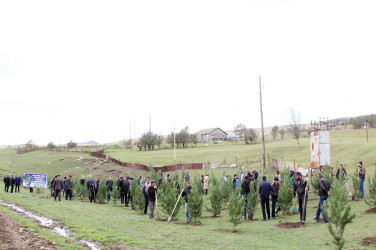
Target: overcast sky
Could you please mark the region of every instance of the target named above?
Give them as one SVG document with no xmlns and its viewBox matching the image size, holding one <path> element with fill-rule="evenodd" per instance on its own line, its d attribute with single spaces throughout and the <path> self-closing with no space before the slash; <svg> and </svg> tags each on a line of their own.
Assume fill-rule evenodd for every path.
<svg viewBox="0 0 376 250">
<path fill-rule="evenodd" d="M 213 127 L 231 130 L 240 122 L 251 128 L 260 128 L 258 75 L 262 75 L 265 127 L 286 123 L 288 107 L 301 111 L 303 121 L 308 122 L 323 116 L 331 118 L 361 115 L 375 112 L 376 56 L 376 1 L 292 1 L 273 0 L 245 1 L 177 1 L 0 1 L 0 109 L 2 118 L 0 124 L 0 145 L 25 143 L 29 138 L 38 144 L 67 142 L 71 139 L 79 143 L 92 139 L 101 142 L 115 141 L 129 137 L 130 122 L 134 138 L 134 126 L 137 136 L 149 129 L 149 114 L 152 114 L 152 132 L 168 134 L 175 124 L 178 129 L 189 126 L 191 132 Z"/>
</svg>

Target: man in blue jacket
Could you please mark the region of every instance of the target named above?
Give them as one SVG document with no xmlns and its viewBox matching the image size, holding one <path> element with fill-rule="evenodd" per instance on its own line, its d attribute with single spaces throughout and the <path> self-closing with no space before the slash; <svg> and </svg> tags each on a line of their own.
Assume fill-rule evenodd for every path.
<svg viewBox="0 0 376 250">
<path fill-rule="evenodd" d="M 20 187 L 21 179 L 19 175 L 20 174 L 17 174 L 15 180 L 15 192 L 20 192 Z"/>
<path fill-rule="evenodd" d="M 268 220 L 270 220 L 270 212 L 269 199 L 271 192 L 271 184 L 266 180 L 266 176 L 263 176 L 259 186 L 259 193 L 261 204 L 262 211 L 263 215 L 263 221 L 266 221 L 265 205 L 266 207 L 266 211 L 268 216 Z"/>
<path fill-rule="evenodd" d="M 322 223 L 327 223 L 329 222 L 323 212 L 323 206 L 325 199 L 326 201 L 329 195 L 330 197 L 330 192 L 331 186 L 329 182 L 326 178 L 324 178 L 322 172 L 318 173 L 319 183 L 318 193 L 320 197 L 320 199 L 317 210 L 315 220 L 314 218 L 313 223 L 317 222 L 320 218 L 320 214 L 322 213 L 323 214 L 324 222 Z"/>
</svg>

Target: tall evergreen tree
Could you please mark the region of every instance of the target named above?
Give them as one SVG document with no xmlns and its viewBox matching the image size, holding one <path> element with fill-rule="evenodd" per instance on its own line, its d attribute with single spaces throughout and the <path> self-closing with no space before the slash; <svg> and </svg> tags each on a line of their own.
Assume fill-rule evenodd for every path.
<svg viewBox="0 0 376 250">
<path fill-rule="evenodd" d="M 214 218 L 215 217 L 221 213 L 222 205 L 222 197 L 221 190 L 219 185 L 214 185 L 214 187 L 211 192 L 210 195 L 209 199 L 210 201 L 210 208 L 206 207 L 207 211 L 213 214 Z"/>
<path fill-rule="evenodd" d="M 197 219 L 202 215 L 203 199 L 202 193 L 201 195 L 196 187 L 192 187 L 188 200 L 189 202 L 189 212 L 191 216 L 194 220 L 194 223 L 197 224 Z M 199 189 L 201 186 L 200 184 Z"/>
<path fill-rule="evenodd" d="M 230 220 L 234 227 L 233 231 L 236 232 L 236 226 L 240 224 L 242 222 L 243 210 L 244 203 L 244 199 L 240 199 L 239 195 L 237 194 L 241 191 L 238 189 L 237 188 L 236 192 L 231 194 L 230 197 L 228 209 L 228 213 Z"/>
<path fill-rule="evenodd" d="M 334 182 L 330 191 L 331 195 L 326 203 L 330 205 L 328 209 L 326 205 L 323 206 L 325 216 L 328 218 L 329 222 L 328 228 L 330 233 L 334 239 L 333 241 L 336 246 L 337 250 L 343 249 L 345 241 L 344 237 L 343 239 L 344 230 L 347 224 L 351 223 L 355 217 L 355 214 L 351 214 L 351 206 L 347 204 L 348 202 L 348 190 L 344 187 L 343 182 Z"/>
</svg>

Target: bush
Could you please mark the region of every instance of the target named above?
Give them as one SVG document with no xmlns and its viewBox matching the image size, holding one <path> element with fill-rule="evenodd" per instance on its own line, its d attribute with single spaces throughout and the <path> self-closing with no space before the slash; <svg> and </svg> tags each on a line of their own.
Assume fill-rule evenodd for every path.
<svg viewBox="0 0 376 250">
<path fill-rule="evenodd" d="M 328 218 L 329 222 L 328 228 L 330 233 L 334 238 L 333 242 L 338 250 L 343 249 L 344 244 L 346 240 L 343 238 L 344 230 L 347 224 L 351 223 L 355 217 L 355 214 L 350 215 L 351 211 L 351 206 L 347 204 L 348 202 L 348 192 L 346 188 L 344 188 L 343 182 L 336 182 L 332 184 L 331 192 L 330 190 L 331 195 L 326 203 L 323 207 L 325 216 Z M 329 208 L 327 208 L 326 204 L 329 204 Z"/>
<path fill-rule="evenodd" d="M 233 189 L 233 185 L 232 180 L 225 181 L 224 179 L 221 179 L 220 186 L 222 197 L 223 206 L 225 207 L 229 201 L 230 197 L 231 194 Z"/>
<path fill-rule="evenodd" d="M 194 217 L 194 222 L 196 225 L 197 221 L 197 217 L 198 218 L 202 215 L 203 199 L 202 193 L 201 195 L 196 187 L 192 187 L 189 197 L 188 202 L 189 200 L 189 212 L 192 217 L 193 219 Z"/>
<path fill-rule="evenodd" d="M 369 177 L 368 179 L 369 187 L 369 195 L 370 195 L 369 199 L 367 199 L 366 198 L 365 203 L 371 207 L 369 208 L 376 208 L 376 173 L 373 178 Z"/>
<path fill-rule="evenodd" d="M 113 188 L 113 190 L 110 194 L 112 199 L 114 203 L 115 205 L 116 203 L 119 199 L 120 195 L 120 190 L 116 188 Z M 134 185 L 133 183 L 132 186 Z"/>
<path fill-rule="evenodd" d="M 203 185 L 202 185 L 200 176 L 197 173 L 195 176 L 192 185 L 193 183 L 192 187 L 193 185 L 197 190 L 200 195 L 203 195 L 204 194 Z"/>
<path fill-rule="evenodd" d="M 89 193 L 89 191 L 86 185 L 87 184 L 82 185 L 80 184 L 80 180 L 76 178 L 73 179 L 73 184 L 75 195 L 76 198 L 82 200 L 80 201 L 84 201 L 84 199 L 88 197 Z"/>
<path fill-rule="evenodd" d="M 259 203 L 259 195 L 256 189 L 251 185 L 250 188 L 250 193 L 244 199 L 248 201 L 250 211 L 249 214 L 249 219 L 252 220 L 256 211 L 257 207 L 257 206 Z M 256 187 L 257 185 L 257 180 L 256 182 Z"/>
<path fill-rule="evenodd" d="M 210 208 L 206 207 L 207 211 L 213 214 L 214 218 L 215 217 L 221 213 L 222 205 L 222 197 L 221 190 L 219 185 L 215 185 L 213 190 L 210 193 L 210 199 L 209 197 L 210 203 Z"/>
<path fill-rule="evenodd" d="M 319 180 L 317 172 L 310 180 L 311 187 L 312 187 L 315 194 L 318 195 L 319 184 Z"/>
<path fill-rule="evenodd" d="M 230 197 L 228 209 L 228 214 L 230 218 L 230 222 L 232 223 L 234 227 L 233 231 L 236 232 L 236 226 L 240 224 L 242 221 L 242 211 L 244 204 L 244 200 L 239 198 L 238 192 L 239 194 L 240 190 L 238 189 L 237 188 L 236 192 L 231 194 Z"/>
</svg>

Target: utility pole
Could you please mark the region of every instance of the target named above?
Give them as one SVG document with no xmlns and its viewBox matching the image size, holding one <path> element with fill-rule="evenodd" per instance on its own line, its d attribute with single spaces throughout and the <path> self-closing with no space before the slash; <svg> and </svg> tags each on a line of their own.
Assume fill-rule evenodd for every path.
<svg viewBox="0 0 376 250">
<path fill-rule="evenodd" d="M 264 174 L 265 168 L 265 145 L 264 132 L 263 117 L 262 100 L 262 91 L 261 80 L 261 76 L 259 76 L 259 80 L 260 98 L 260 107 L 261 119 L 262 137 L 263 148 L 262 161 L 262 174 Z"/>
<path fill-rule="evenodd" d="M 176 137 L 176 134 L 175 129 L 176 131 L 175 124 L 173 129 L 174 141 L 174 159 L 176 163 L 176 141 L 175 143 L 176 139 L 175 141 Z"/>
<path fill-rule="evenodd" d="M 366 115 L 366 130 L 367 144 L 368 142 L 368 118 Z"/>
<path fill-rule="evenodd" d="M 129 124 L 130 140 L 130 146 L 132 152 L 132 147 L 131 134 L 131 121 Z"/>
</svg>

